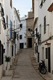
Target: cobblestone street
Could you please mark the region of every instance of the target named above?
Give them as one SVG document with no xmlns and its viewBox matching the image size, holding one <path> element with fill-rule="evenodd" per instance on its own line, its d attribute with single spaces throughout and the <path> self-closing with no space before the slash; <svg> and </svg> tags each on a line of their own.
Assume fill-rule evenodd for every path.
<svg viewBox="0 0 53 80">
<path fill-rule="evenodd" d="M 26 49 L 24 50 L 22 50 L 19 56 L 17 65 L 15 70 L 14 71 L 13 80 L 43 80 L 41 76 L 40 78 L 40 76 L 34 69 L 31 63 L 30 57 L 30 53 L 31 55 L 33 51 L 29 49 L 28 50 Z"/>
</svg>

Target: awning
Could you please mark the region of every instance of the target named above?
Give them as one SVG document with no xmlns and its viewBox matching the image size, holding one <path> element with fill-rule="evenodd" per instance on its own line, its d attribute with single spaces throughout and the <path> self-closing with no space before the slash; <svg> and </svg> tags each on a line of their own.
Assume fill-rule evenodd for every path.
<svg viewBox="0 0 53 80">
<path fill-rule="evenodd" d="M 53 2 L 48 9 L 49 12 L 52 12 L 53 10 Z"/>
</svg>

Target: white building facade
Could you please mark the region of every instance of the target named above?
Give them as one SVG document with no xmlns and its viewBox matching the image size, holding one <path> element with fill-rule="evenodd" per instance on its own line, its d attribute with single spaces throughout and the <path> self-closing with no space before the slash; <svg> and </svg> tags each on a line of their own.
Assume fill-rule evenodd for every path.
<svg viewBox="0 0 53 80">
<path fill-rule="evenodd" d="M 20 28 L 19 27 L 21 26 L 19 26 L 20 20 L 18 13 L 17 14 L 16 10 L 14 11 L 13 7 L 12 3 L 13 5 L 12 0 L 0 0 L 0 5 L 1 9 L 0 16 L 0 54 L 1 52 L 0 57 L 0 79 L 2 77 L 3 71 L 9 70 L 10 66 L 12 65 L 12 61 L 15 56 L 17 52 L 18 50 L 19 52 L 19 39 L 17 39 L 18 37 L 17 38 L 19 31 Z M 9 61 L 7 66 L 7 62 L 6 59 L 7 61 L 6 57 L 9 58 Z M 19 28 L 18 30 L 17 28 L 18 28 Z M 3 15 L 3 13 L 4 13 L 4 14 Z M 15 22 L 15 23 L 14 24 L 14 22 Z M 16 51 L 16 52 L 15 53 L 15 51 Z"/>
<path fill-rule="evenodd" d="M 20 19 L 18 10 L 15 9 L 17 8 L 13 8 L 13 22 L 14 28 L 13 26 L 14 30 L 15 34 L 16 32 L 16 37 L 14 47 L 14 53 L 17 54 L 19 50 L 19 38 L 20 26 Z"/>
<path fill-rule="evenodd" d="M 20 49 L 27 48 L 27 43 L 26 30 L 26 17 L 25 17 L 21 19 L 20 28 L 21 26 L 21 31 L 19 33 L 19 39 L 20 37 L 19 41 L 19 45 Z"/>
<path fill-rule="evenodd" d="M 34 0 L 34 22 L 37 22 L 35 23 L 34 24 L 34 31 L 36 36 L 35 37 L 35 41 L 37 44 L 38 49 L 37 47 L 38 52 L 37 50 L 37 55 L 36 55 L 38 59 L 39 57 L 39 60 L 37 59 L 40 63 L 41 60 L 45 60 L 45 62 L 47 69 L 48 72 L 53 74 L 53 0 Z M 35 4 L 36 4 L 36 5 L 35 6 Z"/>
<path fill-rule="evenodd" d="M 2 48 L 3 45 L 3 47 L 5 50 L 5 51 L 6 52 L 2 53 L 3 50 L 1 50 L 1 54 L 3 54 L 1 57 L 3 58 L 0 58 L 1 60 L 0 61 L 3 63 L 0 64 L 2 67 L 0 69 L 1 69 L 0 73 L 1 71 L 0 75 L 1 73 L 0 78 L 2 75 L 3 70 L 6 70 L 7 66 L 6 58 L 4 57 L 8 56 L 11 57 L 11 42 L 12 41 L 8 40 L 8 30 L 10 33 L 10 27 L 12 24 L 12 0 L 6 0 L 8 1 L 0 0 L 0 7 L 4 9 L 1 9 L 0 16 L 1 20 L 0 31 L 1 31 L 0 34 L 0 40 L 2 45 L 2 47 L 1 45 L 0 48 Z M 5 14 L 1 15 L 2 11 L 4 13 Z M 10 66 L 10 62 L 8 68 L 8 70 Z M 8 7 L 7 8 L 7 6 L 8 6 Z M 11 14 L 10 15 L 10 13 L 11 13 Z M 9 38 L 10 38 L 10 37 L 9 36 Z"/>
</svg>

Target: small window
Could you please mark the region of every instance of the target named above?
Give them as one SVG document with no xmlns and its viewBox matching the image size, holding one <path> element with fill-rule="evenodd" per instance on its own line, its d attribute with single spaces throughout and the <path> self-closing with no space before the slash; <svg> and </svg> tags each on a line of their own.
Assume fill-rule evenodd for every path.
<svg viewBox="0 0 53 80">
<path fill-rule="evenodd" d="M 17 33 L 17 35 L 17 41 L 19 38 Z"/>
<path fill-rule="evenodd" d="M 26 43 L 25 44 L 26 46 Z"/>
<path fill-rule="evenodd" d="M 42 8 L 43 4 L 43 0 L 41 0 L 40 8 Z"/>
<path fill-rule="evenodd" d="M 14 39 L 16 39 L 16 32 L 14 32 Z"/>
<path fill-rule="evenodd" d="M 46 0 L 43 0 L 44 3 Z"/>
<path fill-rule="evenodd" d="M 22 24 L 20 24 L 20 28 L 22 28 Z"/>
<path fill-rule="evenodd" d="M 45 51 L 46 50 L 45 54 L 46 52 L 46 59 L 48 59 L 48 49 L 46 47 Z"/>
<path fill-rule="evenodd" d="M 6 14 L 6 25 L 8 29 L 8 16 Z"/>
<path fill-rule="evenodd" d="M 12 9 L 12 0 L 10 0 L 10 5 Z"/>
<path fill-rule="evenodd" d="M 20 35 L 20 39 L 22 39 L 22 35 Z"/>
<path fill-rule="evenodd" d="M 42 7 L 46 0 L 41 0 L 40 8 L 42 8 Z"/>
<path fill-rule="evenodd" d="M 1 33 L 1 19 L 0 21 L 0 35 Z"/>
<path fill-rule="evenodd" d="M 46 15 L 44 18 L 44 35 L 46 32 Z"/>
<path fill-rule="evenodd" d="M 37 33 L 37 29 L 36 27 L 36 31 Z"/>
</svg>

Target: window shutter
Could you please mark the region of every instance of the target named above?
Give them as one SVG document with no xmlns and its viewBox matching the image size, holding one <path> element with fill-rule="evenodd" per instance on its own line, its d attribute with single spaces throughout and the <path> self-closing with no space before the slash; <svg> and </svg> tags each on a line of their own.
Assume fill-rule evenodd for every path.
<svg viewBox="0 0 53 80">
<path fill-rule="evenodd" d="M 0 42 L 0 66 L 2 63 L 2 52 L 1 41 Z"/>
<path fill-rule="evenodd" d="M 2 51 L 1 55 L 2 59 L 1 57 L 1 64 L 3 64 L 3 51 L 4 53 L 3 49 L 4 51 L 3 46 L 2 44 L 1 47 Z"/>
<path fill-rule="evenodd" d="M 46 32 L 46 15 L 44 18 L 44 35 Z"/>
<path fill-rule="evenodd" d="M 0 35 L 1 33 L 1 19 L 0 21 Z"/>
<path fill-rule="evenodd" d="M 16 39 L 16 32 L 14 32 L 14 39 Z"/>
</svg>

